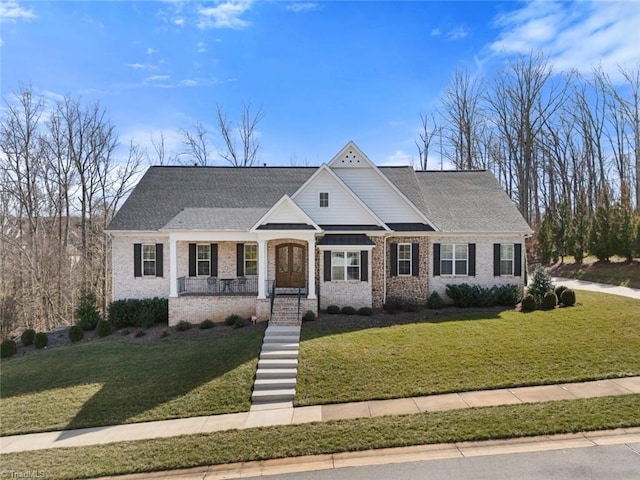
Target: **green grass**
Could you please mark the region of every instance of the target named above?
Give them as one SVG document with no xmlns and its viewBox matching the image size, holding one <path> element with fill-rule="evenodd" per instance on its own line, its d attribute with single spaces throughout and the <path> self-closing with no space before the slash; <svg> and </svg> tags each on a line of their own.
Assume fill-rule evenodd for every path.
<svg viewBox="0 0 640 480">
<path fill-rule="evenodd" d="M 523 385 L 544 384 L 636 375 L 640 373 L 640 301 L 622 297 L 579 291 L 577 295 L 578 306 L 550 311 L 538 311 L 527 314 L 515 311 L 450 314 L 445 313 L 433 320 L 419 323 L 341 332 L 325 330 L 317 324 L 303 326 L 296 394 L 296 405 L 304 405 L 406 397 L 457 391 L 489 389 Z"/>
<path fill-rule="evenodd" d="M 631 263 L 626 262 L 620 258 L 614 258 L 609 262 L 600 262 L 594 257 L 589 257 L 579 264 L 574 262 L 572 258 L 570 257 L 565 259 L 565 263 L 561 264 L 559 263 L 554 265 L 549 268 L 549 273 L 554 276 L 563 277 L 634 288 L 640 288 L 640 260 L 637 259 Z"/>
<path fill-rule="evenodd" d="M 0 376 L 0 421 L 2 435 L 119 424 L 243 411 L 249 410 L 251 393 L 263 332 L 253 332 L 249 334 L 237 334 L 222 338 L 187 340 L 147 345 L 134 344 L 110 340 L 58 348 L 23 357 L 3 361 Z"/>
<path fill-rule="evenodd" d="M 395 416 L 240 430 L 75 448 L 64 448 L 0 455 L 0 461 L 6 477 L 9 472 L 37 471 L 47 478 L 69 479 L 166 470 L 238 462 L 402 446 L 518 437 L 639 426 L 640 395 L 625 396 L 470 409 L 403 416 Z"/>
</svg>

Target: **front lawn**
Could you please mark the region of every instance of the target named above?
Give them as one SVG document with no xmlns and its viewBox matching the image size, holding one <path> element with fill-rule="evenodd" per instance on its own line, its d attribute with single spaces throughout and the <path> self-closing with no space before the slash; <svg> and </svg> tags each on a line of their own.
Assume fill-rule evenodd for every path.
<svg viewBox="0 0 640 480">
<path fill-rule="evenodd" d="M 56 348 L 3 362 L 0 377 L 0 422 L 2 435 L 109 425 L 234 412 L 248 410 L 255 372 L 263 334 L 260 329 L 224 337 L 174 341 L 155 344 L 131 344 L 109 338 L 104 341 Z"/>
<path fill-rule="evenodd" d="M 614 257 L 608 262 L 597 261 L 596 257 L 587 257 L 580 263 L 574 263 L 572 257 L 566 257 L 564 263 L 557 263 L 549 267 L 548 272 L 553 276 L 570 278 L 607 284 L 623 286 L 634 288 L 640 288 L 640 259 L 637 259 L 630 263 L 621 258 Z"/>
<path fill-rule="evenodd" d="M 580 381 L 640 374 L 640 302 L 634 299 L 582 291 L 577 291 L 578 306 L 525 314 L 515 311 L 458 312 L 454 314 L 443 313 L 418 323 L 372 328 L 335 327 L 323 329 L 322 320 L 303 325 L 295 404 L 304 405 L 406 397 L 449 392 Z"/>
</svg>

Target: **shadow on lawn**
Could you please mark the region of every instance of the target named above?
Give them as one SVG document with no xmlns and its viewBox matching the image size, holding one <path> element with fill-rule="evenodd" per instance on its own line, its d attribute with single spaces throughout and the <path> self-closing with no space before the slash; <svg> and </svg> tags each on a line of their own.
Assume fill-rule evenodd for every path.
<svg viewBox="0 0 640 480">
<path fill-rule="evenodd" d="M 85 384 L 101 384 L 100 390 L 88 398 L 67 424 L 65 429 L 80 429 L 89 428 L 93 431 L 102 430 L 104 426 L 130 423 L 131 419 L 172 400 L 177 400 L 200 386 L 229 374 L 230 378 L 196 396 L 191 404 L 192 410 L 188 416 L 238 412 L 249 406 L 255 368 L 248 366 L 239 372 L 233 372 L 247 362 L 257 361 L 265 327 L 248 327 L 246 332 L 238 332 L 224 337 L 195 339 L 153 344 L 134 344 L 117 341 L 58 348 L 41 357 L 30 366 L 44 376 L 58 376 L 60 383 L 53 385 L 49 382 L 17 382 L 16 387 L 4 392 L 3 398 L 60 388 L 68 388 Z M 160 415 L 165 418 L 180 418 L 185 415 L 179 401 Z M 62 432 L 59 439 L 75 436 L 73 432 Z M 156 419 L 149 418 L 141 421 L 152 421 Z"/>
<path fill-rule="evenodd" d="M 463 321 L 497 319 L 503 312 L 513 310 L 513 308 L 503 307 L 475 308 L 463 308 L 447 306 L 441 309 L 433 310 L 425 309 L 418 312 L 399 312 L 391 314 L 381 311 L 375 311 L 373 315 L 368 316 L 321 313 L 316 321 L 303 323 L 301 341 L 337 334 L 376 328 L 384 328 L 402 325 L 424 323 L 465 322 Z"/>
</svg>

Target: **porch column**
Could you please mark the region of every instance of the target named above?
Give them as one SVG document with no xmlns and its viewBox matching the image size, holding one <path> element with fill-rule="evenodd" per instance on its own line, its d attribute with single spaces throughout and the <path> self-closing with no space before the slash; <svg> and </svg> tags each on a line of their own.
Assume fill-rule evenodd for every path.
<svg viewBox="0 0 640 480">
<path fill-rule="evenodd" d="M 266 283 L 268 272 L 267 245 L 267 240 L 258 240 L 258 298 L 262 299 L 266 298 Z"/>
<path fill-rule="evenodd" d="M 315 258 L 316 254 L 315 249 L 315 237 L 311 240 L 307 240 L 308 246 L 308 269 L 307 267 L 308 275 L 308 292 L 307 299 L 316 299 L 315 290 L 315 275 L 316 277 L 315 268 Z"/>
<path fill-rule="evenodd" d="M 169 265 L 170 297 L 178 297 L 177 286 L 177 240 L 170 238 L 169 241 Z"/>
</svg>

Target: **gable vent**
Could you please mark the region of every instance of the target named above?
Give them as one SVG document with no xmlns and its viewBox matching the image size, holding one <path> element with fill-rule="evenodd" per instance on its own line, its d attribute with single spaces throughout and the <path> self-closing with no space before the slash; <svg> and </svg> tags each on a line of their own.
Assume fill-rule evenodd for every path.
<svg viewBox="0 0 640 480">
<path fill-rule="evenodd" d="M 355 153 L 351 150 L 349 150 L 349 151 L 341 161 L 341 163 L 345 164 L 350 163 L 356 163 L 356 164 L 360 163 L 360 160 Z"/>
</svg>

